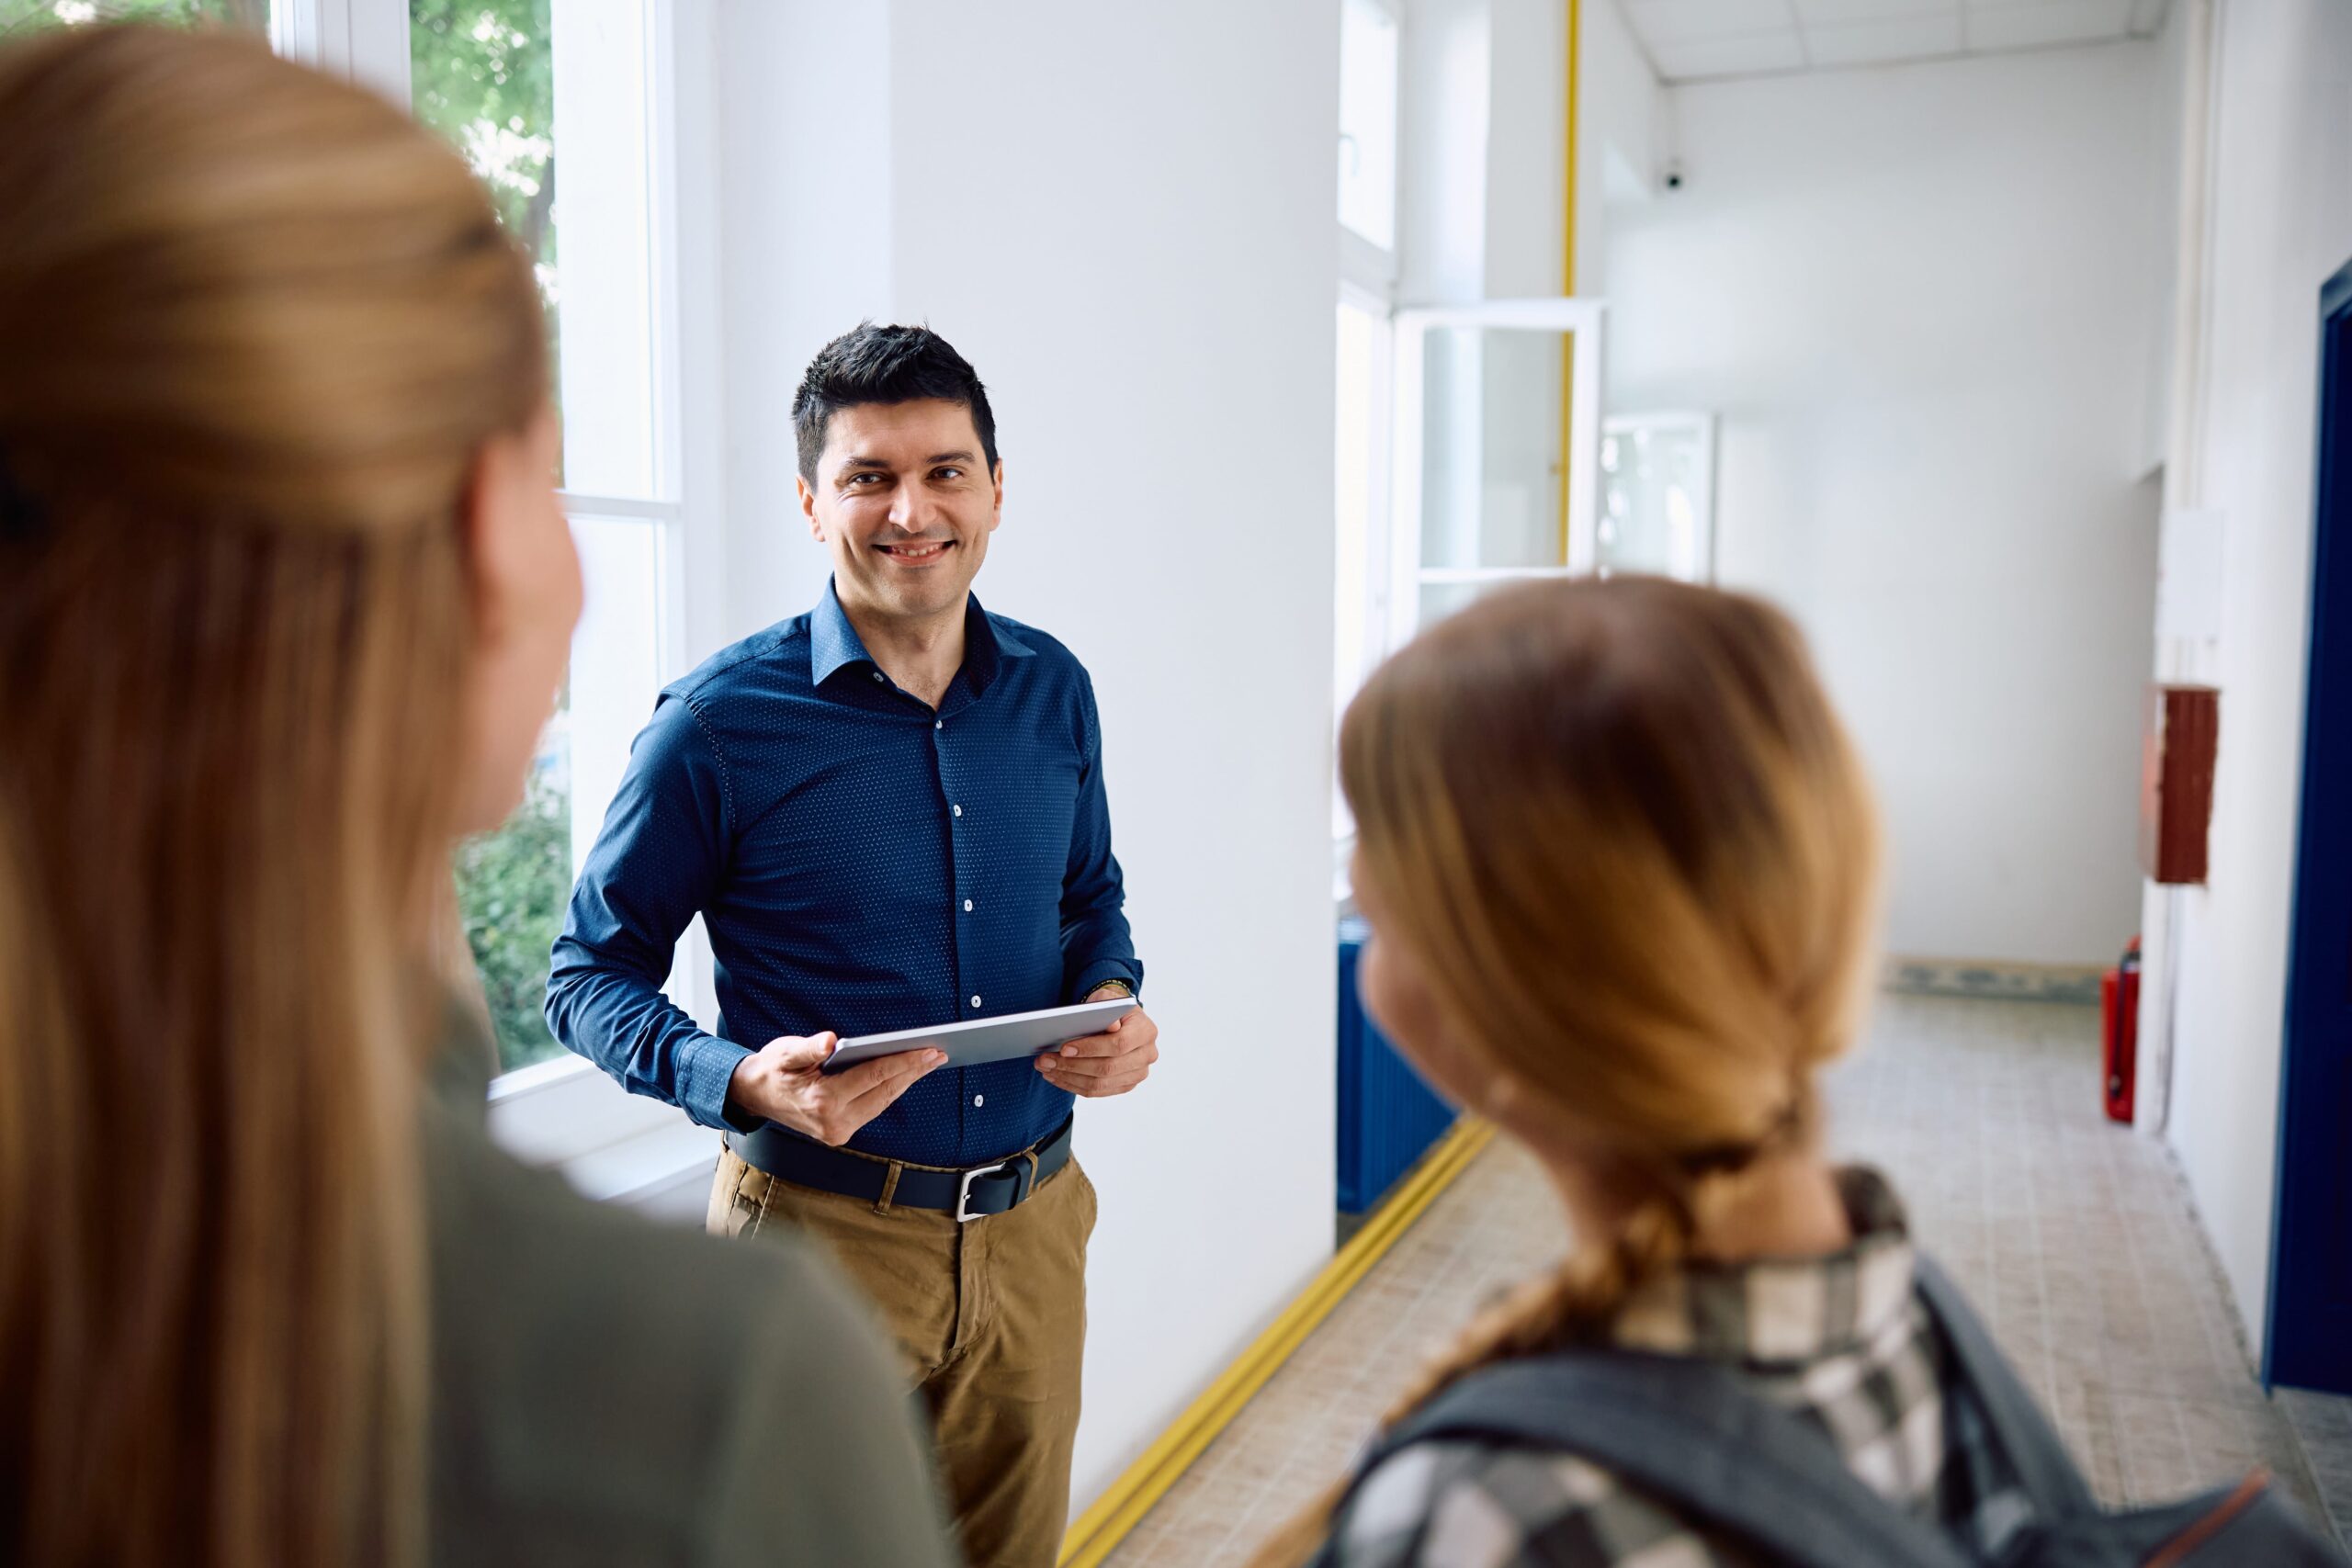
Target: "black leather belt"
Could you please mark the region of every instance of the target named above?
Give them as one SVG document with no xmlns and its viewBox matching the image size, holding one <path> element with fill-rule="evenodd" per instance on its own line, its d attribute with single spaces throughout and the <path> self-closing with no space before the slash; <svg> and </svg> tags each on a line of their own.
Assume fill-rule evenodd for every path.
<svg viewBox="0 0 2352 1568">
<path fill-rule="evenodd" d="M 729 1134 L 727 1145 L 741 1159 L 771 1176 L 798 1185 L 893 1207 L 903 1206 L 949 1213 L 961 1222 L 1005 1213 L 1023 1202 L 1070 1159 L 1074 1116 L 1041 1143 L 999 1161 L 962 1170 L 923 1167 L 824 1145 L 768 1122 L 749 1134 Z"/>
</svg>

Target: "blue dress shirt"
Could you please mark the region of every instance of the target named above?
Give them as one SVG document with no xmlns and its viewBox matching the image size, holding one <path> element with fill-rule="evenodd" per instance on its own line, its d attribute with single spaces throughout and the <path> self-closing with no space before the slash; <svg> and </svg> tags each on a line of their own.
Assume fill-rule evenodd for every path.
<svg viewBox="0 0 2352 1568">
<path fill-rule="evenodd" d="M 965 660 L 936 711 L 898 687 L 867 654 L 830 585 L 817 607 L 734 645 L 662 693 L 587 860 L 552 957 L 546 1016 L 556 1037 L 636 1091 L 670 1101 L 707 1126 L 752 1126 L 725 1098 L 736 1065 L 770 1038 L 833 1031 L 846 1037 L 1067 1005 L 1114 978 L 1141 989 L 1111 836 L 1095 700 L 1084 667 L 1054 638 L 969 604 Z M 849 1140 L 853 1149 L 913 1163 L 961 1168 L 1002 1158 L 1055 1131 L 1072 1100 L 1022 1060 L 930 1073 Z M 708 1035 L 662 993 L 677 939 L 702 914 L 717 964 L 719 1036 Z"/>
</svg>

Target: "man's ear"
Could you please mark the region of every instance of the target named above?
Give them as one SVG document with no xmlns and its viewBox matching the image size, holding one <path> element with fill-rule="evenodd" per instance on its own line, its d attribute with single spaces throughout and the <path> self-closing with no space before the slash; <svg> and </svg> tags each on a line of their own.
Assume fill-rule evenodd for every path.
<svg viewBox="0 0 2352 1568">
<path fill-rule="evenodd" d="M 993 491 L 993 502 L 989 529 L 992 533 L 1001 525 L 1005 491 L 1005 472 L 1003 461 L 1000 458 L 994 465 L 992 475 Z"/>
<path fill-rule="evenodd" d="M 825 542 L 824 529 L 816 513 L 816 492 L 806 477 L 796 474 L 796 490 L 801 510 L 808 525 L 812 539 L 820 543 Z"/>
</svg>

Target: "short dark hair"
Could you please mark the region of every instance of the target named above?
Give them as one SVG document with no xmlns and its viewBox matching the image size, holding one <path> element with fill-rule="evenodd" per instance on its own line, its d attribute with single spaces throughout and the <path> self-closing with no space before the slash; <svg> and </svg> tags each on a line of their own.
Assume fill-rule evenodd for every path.
<svg viewBox="0 0 2352 1568">
<path fill-rule="evenodd" d="M 991 475 L 998 463 L 994 420 L 984 387 L 971 366 L 944 339 L 926 326 L 877 325 L 868 320 L 825 344 L 809 365 L 791 403 L 800 476 L 814 485 L 831 415 L 843 408 L 935 399 L 958 403 L 968 410 Z"/>
</svg>

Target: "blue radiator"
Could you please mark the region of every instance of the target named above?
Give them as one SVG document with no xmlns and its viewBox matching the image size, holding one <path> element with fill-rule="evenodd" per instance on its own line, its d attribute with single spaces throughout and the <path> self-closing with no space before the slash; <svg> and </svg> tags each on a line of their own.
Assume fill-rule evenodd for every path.
<svg viewBox="0 0 2352 1568">
<path fill-rule="evenodd" d="M 1380 1033 L 1363 1009 L 1357 987 L 1358 962 L 1368 931 L 1362 920 L 1347 919 L 1339 928 L 1337 1202 L 1340 1213 L 1358 1215 L 1371 1209 L 1454 1121 L 1454 1111 L 1435 1094 Z"/>
</svg>

